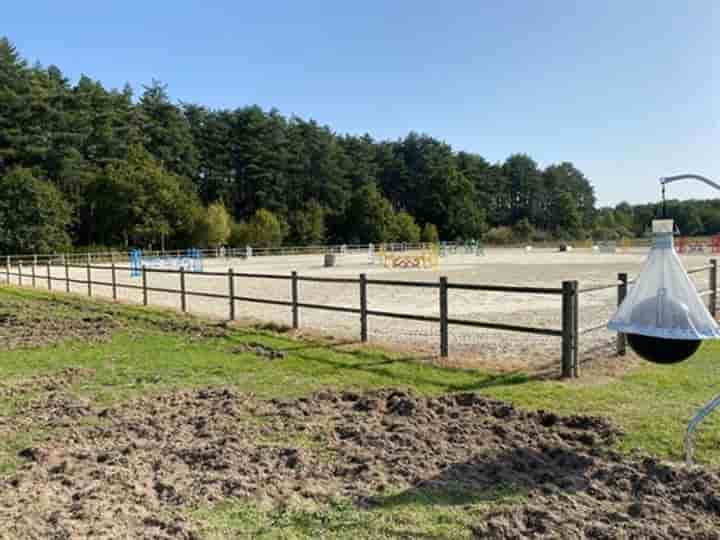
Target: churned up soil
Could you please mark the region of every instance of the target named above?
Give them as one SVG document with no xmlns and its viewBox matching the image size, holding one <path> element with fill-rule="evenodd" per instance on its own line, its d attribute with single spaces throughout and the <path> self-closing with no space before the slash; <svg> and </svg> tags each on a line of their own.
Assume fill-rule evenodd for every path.
<svg viewBox="0 0 720 540">
<path fill-rule="evenodd" d="M 393 389 L 361 393 L 326 391 L 295 400 L 264 400 L 228 389 L 191 390 L 144 397 L 105 409 L 74 401 L 59 388 L 28 404 L 26 415 L 67 427 L 58 436 L 20 451 L 24 463 L 15 471 L 0 477 L 0 530 L 9 538 L 196 538 L 200 525 L 185 517 L 194 506 L 217 503 L 229 497 L 278 504 L 348 497 L 364 508 L 382 504 L 383 494 L 453 489 L 479 495 L 509 489 L 526 496 L 522 504 L 498 506 L 471 530 L 476 538 L 501 539 L 540 538 L 687 538 L 720 539 L 720 478 L 717 471 L 676 467 L 649 459 L 634 461 L 607 449 L 622 434 L 604 419 L 584 416 L 560 416 L 544 411 L 528 412 L 469 393 L 426 398 Z M 40 415 L 37 407 L 52 407 L 51 415 Z"/>
<path fill-rule="evenodd" d="M 107 340 L 114 329 L 121 325 L 109 315 L 103 314 L 93 314 L 79 318 L 67 318 L 49 317 L 41 315 L 33 316 L 22 316 L 13 312 L 0 310 L 0 346 L 5 350 L 46 346 L 73 339 L 78 339 L 87 342 L 98 342 Z"/>
</svg>

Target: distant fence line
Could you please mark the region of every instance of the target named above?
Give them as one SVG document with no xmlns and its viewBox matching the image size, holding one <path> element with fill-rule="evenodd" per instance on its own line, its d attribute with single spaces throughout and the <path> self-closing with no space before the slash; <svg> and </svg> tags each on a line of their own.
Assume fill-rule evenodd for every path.
<svg viewBox="0 0 720 540">
<path fill-rule="evenodd" d="M 579 377 L 578 357 L 580 336 L 604 328 L 605 324 L 583 329 L 579 327 L 579 295 L 603 290 L 616 289 L 618 305 L 623 301 L 632 282 L 625 273 L 620 273 L 616 282 L 581 289 L 577 280 L 562 281 L 561 287 L 530 287 L 452 283 L 445 276 L 436 281 L 408 281 L 381 279 L 369 279 L 364 273 L 355 278 L 300 276 L 295 270 L 288 275 L 235 272 L 232 268 L 225 272 L 193 272 L 193 276 L 228 278 L 226 293 L 190 291 L 186 286 L 186 272 L 183 268 L 175 269 L 142 268 L 140 285 L 119 283 L 117 279 L 117 271 L 133 271 L 131 266 L 117 266 L 114 262 L 107 266 L 72 264 L 64 259 L 64 277 L 52 276 L 50 259 L 40 266 L 33 262 L 30 266 L 30 273 L 23 269 L 22 263 L 12 266 L 8 257 L 4 274 L 6 283 L 12 284 L 15 277 L 19 286 L 27 285 L 29 280 L 32 287 L 45 282 L 49 291 L 57 290 L 52 283 L 62 282 L 65 292 L 71 292 L 71 283 L 87 286 L 87 295 L 93 297 L 93 285 L 111 287 L 113 301 L 118 299 L 117 289 L 133 289 L 142 291 L 142 305 L 150 305 L 150 292 L 179 295 L 181 312 L 188 312 L 188 296 L 228 300 L 228 320 L 235 320 L 236 302 L 258 303 L 289 307 L 293 329 L 300 328 L 300 309 L 322 310 L 354 314 L 359 317 L 361 342 L 368 342 L 368 317 L 383 317 L 439 324 L 440 333 L 439 353 L 442 358 L 449 355 L 449 326 L 461 326 L 557 337 L 561 338 L 561 373 L 563 377 Z M 478 321 L 451 317 L 448 296 L 450 290 L 493 292 L 509 294 L 552 295 L 561 297 L 561 328 L 557 329 Z M 438 289 L 439 293 L 439 316 L 421 315 L 368 309 L 368 285 Z M 302 302 L 299 293 L 299 282 L 333 283 L 358 286 L 359 308 Z M 290 300 L 282 300 L 235 295 L 236 281 L 243 278 L 286 280 L 290 286 Z M 709 288 L 700 292 L 701 296 L 709 296 L 709 309 L 714 317 L 717 313 L 717 259 L 712 259 L 708 265 L 688 270 L 689 274 L 709 271 Z M 147 275 L 152 273 L 178 275 L 178 288 L 148 287 Z M 111 271 L 111 281 L 97 281 L 92 279 L 92 270 Z M 626 353 L 626 336 L 618 335 L 616 351 L 619 356 Z M 85 269 L 86 279 L 78 279 L 70 276 L 70 269 Z M 46 268 L 45 274 L 38 274 L 38 268 Z"/>
<path fill-rule="evenodd" d="M 433 244 L 427 243 L 396 243 L 318 245 L 296 246 L 260 247 L 250 246 L 252 257 L 273 256 L 306 255 L 332 253 L 339 254 L 356 254 L 368 252 L 371 246 L 377 250 L 382 246 L 389 251 L 402 251 L 422 249 L 426 249 Z M 130 260 L 134 250 L 130 249 L 126 251 L 119 250 L 88 252 L 56 253 L 48 254 L 18 254 L 5 256 L 5 261 L 14 264 L 19 262 L 25 264 L 39 264 L 48 261 L 54 264 L 64 264 L 67 260 L 69 264 L 116 263 Z M 222 246 L 214 248 L 196 249 L 198 253 L 207 258 L 244 258 L 247 254 L 247 246 L 237 247 Z M 148 257 L 179 257 L 186 253 L 189 249 L 177 249 L 175 250 L 142 250 L 143 256 Z M 456 249 L 466 244 L 456 242 L 445 242 L 444 245 Z"/>
<path fill-rule="evenodd" d="M 412 243 L 394 242 L 385 242 L 374 244 L 347 244 L 263 247 L 252 246 L 252 256 L 271 256 L 306 255 L 332 253 L 358 254 L 367 252 L 372 245 L 377 251 L 382 246 L 388 251 L 399 251 L 425 249 L 433 245 L 443 245 L 455 252 L 471 244 L 467 242 Z M 71 264 L 98 263 L 118 263 L 130 260 L 133 249 L 122 250 L 75 252 L 44 254 L 12 254 L 4 256 L 5 261 L 10 263 L 37 264 L 49 261 L 55 264 L 62 264 L 66 261 Z M 538 249 L 558 248 L 562 244 L 572 245 L 576 248 L 588 248 L 589 241 L 562 242 L 556 241 L 545 241 L 543 242 L 516 242 L 509 244 L 493 244 L 481 243 L 487 247 L 500 248 L 524 248 L 528 246 Z M 223 246 L 196 250 L 205 258 L 242 258 L 246 256 L 246 246 L 238 247 Z M 171 250 L 142 250 L 144 257 L 164 257 L 181 256 L 187 252 L 187 248 Z M 646 239 L 633 239 L 631 247 L 649 247 L 650 241 Z M 605 242 L 596 242 L 592 245 L 600 245 Z"/>
</svg>

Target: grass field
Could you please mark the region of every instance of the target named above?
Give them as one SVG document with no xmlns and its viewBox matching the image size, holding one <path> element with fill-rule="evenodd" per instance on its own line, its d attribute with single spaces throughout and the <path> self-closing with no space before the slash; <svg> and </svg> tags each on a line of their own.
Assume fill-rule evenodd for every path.
<svg viewBox="0 0 720 540">
<path fill-rule="evenodd" d="M 657 367 L 646 363 L 613 380 L 568 382 L 534 379 L 521 372 L 505 373 L 438 367 L 431 363 L 349 344 L 319 342 L 254 328 L 233 328 L 160 310 L 92 301 L 74 295 L 57 295 L 0 286 L 0 339 L 11 344 L 0 351 L 0 475 L 11 474 L 21 462 L 18 450 L 51 437 L 63 437 L 63 428 L 2 431 L 3 425 L 12 428 L 27 403 L 46 390 L 35 384 L 29 392 L 2 391 L 20 387 L 34 378 L 51 377 L 70 367 L 81 369 L 84 375 L 71 383 L 67 391 L 92 406 L 116 404 L 135 397 L 189 388 L 228 387 L 263 398 L 303 397 L 324 388 L 362 390 L 385 388 L 404 388 L 420 394 L 436 395 L 459 392 L 475 392 L 529 409 L 545 409 L 564 414 L 606 415 L 626 433 L 616 448 L 623 453 L 640 453 L 677 461 L 682 458 L 682 439 L 688 420 L 700 406 L 720 392 L 720 347 L 707 343 L 692 360 L 676 367 Z M 189 517 L 202 523 L 205 538 L 469 538 L 467 524 L 498 502 L 509 503 L 523 500 L 523 493 L 515 489 L 478 493 L 447 490 L 430 493 L 386 492 L 372 508 L 365 509 L 340 498 L 327 505 L 303 507 L 275 507 L 263 503 L 233 500 L 189 510 Z M 720 464 L 720 417 L 714 416 L 701 425 L 696 456 L 701 463 Z M 272 361 L 251 351 L 264 348 L 284 353 L 283 357 Z M 5 335 L 1 332 L 3 321 L 13 321 L 13 327 L 26 330 Z M 103 328 L 101 339 L 76 329 Z M 52 321 L 49 327 L 35 328 L 40 321 Z"/>
</svg>

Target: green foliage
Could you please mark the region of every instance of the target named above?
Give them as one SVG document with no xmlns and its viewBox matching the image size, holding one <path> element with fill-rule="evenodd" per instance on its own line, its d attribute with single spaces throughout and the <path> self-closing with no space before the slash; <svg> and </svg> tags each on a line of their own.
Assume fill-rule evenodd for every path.
<svg viewBox="0 0 720 540">
<path fill-rule="evenodd" d="M 417 223 L 433 223 L 443 239 L 478 238 L 490 227 L 511 227 L 524 218 L 538 231 L 565 236 L 581 236 L 594 228 L 595 200 L 592 184 L 569 162 L 542 169 L 526 154 L 513 154 L 504 163 L 492 164 L 477 154 L 454 151 L 450 145 L 430 136 L 412 132 L 397 141 L 377 141 L 368 136 L 338 135 L 325 125 L 253 106 L 214 110 L 198 105 L 173 103 L 165 85 L 153 80 L 136 101 L 132 88 L 110 89 L 84 75 L 73 85 L 57 67 L 28 66 L 8 39 L 0 39 L 0 176 L 18 165 L 55 184 L 70 205 L 72 216 L 69 232 L 73 245 L 189 244 L 202 227 L 206 205 L 222 201 L 235 223 L 234 240 L 258 234 L 248 229 L 251 219 L 260 208 L 274 213 L 286 233 L 272 236 L 294 243 L 379 242 L 416 236 L 406 217 L 398 233 L 393 209 L 403 209 Z M 683 211 L 679 220 L 688 232 L 720 232 L 717 207 L 703 207 L 695 214 Z M 648 223 L 648 211 L 628 207 L 618 208 L 617 224 L 639 235 Z"/>
<path fill-rule="evenodd" d="M 431 136 L 412 132 L 397 141 L 377 141 L 369 136 L 336 135 L 328 126 L 254 106 L 215 110 L 199 105 L 173 103 L 166 86 L 153 80 L 135 100 L 132 88 L 110 89 L 84 75 L 73 85 L 57 66 L 29 66 L 8 38 L 0 38 L 0 177 L 19 166 L 54 185 L 68 204 L 72 215 L 67 230 L 73 245 L 190 244 L 203 226 L 205 208 L 216 201 L 223 202 L 236 226 L 232 242 L 248 236 L 249 221 L 259 209 L 266 209 L 289 227 L 282 240 L 298 244 L 388 241 L 396 237 L 414 238 L 414 231 L 396 232 L 394 209 L 402 209 L 418 223 L 433 223 L 443 239 L 479 238 L 490 228 L 512 227 L 518 239 L 532 238 L 575 240 L 590 234 L 600 240 L 645 235 L 653 218 L 660 216 L 660 204 L 630 205 L 624 201 L 613 208 L 596 209 L 593 185 L 572 163 L 564 162 L 542 168 L 529 156 L 520 152 L 495 165 L 478 155 L 460 151 Z M 720 199 L 704 201 L 668 201 L 668 212 L 684 235 L 720 234 Z"/>
<path fill-rule="evenodd" d="M 523 218 L 515 224 L 512 228 L 512 235 L 514 240 L 518 242 L 527 242 L 532 239 L 535 234 L 535 228 L 530 222 L 527 218 Z"/>
<path fill-rule="evenodd" d="M 266 209 L 258 209 L 248 222 L 242 222 L 233 226 L 231 236 L 231 242 L 232 246 L 275 247 L 281 245 L 288 232 L 288 226 L 281 217 Z"/>
<path fill-rule="evenodd" d="M 145 147 L 168 171 L 189 177 L 195 176 L 197 169 L 197 152 L 188 123 L 181 110 L 170 102 L 167 92 L 167 86 L 153 80 L 152 84 L 146 88 L 139 102 L 138 113 L 143 126 L 143 134 L 145 138 Z"/>
<path fill-rule="evenodd" d="M 380 192 L 378 188 L 373 182 L 360 188 L 351 198 L 348 211 L 348 228 L 352 227 L 356 233 L 352 240 L 375 243 L 380 243 L 391 241 L 395 219 L 394 213 L 390 203 Z"/>
<path fill-rule="evenodd" d="M 447 234 L 449 238 L 465 239 L 478 238 L 487 230 L 485 212 L 482 208 L 478 207 L 476 202 L 477 198 L 474 186 L 463 176 L 457 173 L 449 182 L 449 198 L 447 206 Z"/>
<path fill-rule="evenodd" d="M 211 247 L 218 247 L 226 244 L 230 237 L 232 232 L 231 228 L 232 224 L 231 218 L 223 203 L 215 202 L 208 206 L 200 223 L 197 233 L 197 239 L 199 244 Z"/>
<path fill-rule="evenodd" d="M 67 250 L 71 244 L 67 230 L 71 219 L 70 210 L 62 195 L 52 184 L 34 177 L 30 170 L 16 167 L 0 179 L 0 252 L 9 253 L 48 253 Z"/>
<path fill-rule="evenodd" d="M 421 235 L 422 242 L 436 244 L 440 241 L 438 232 L 437 228 L 434 224 L 430 223 L 426 223 L 422 230 L 422 237 Z"/>
<path fill-rule="evenodd" d="M 293 213 L 291 220 L 292 238 L 295 244 L 302 245 L 316 245 L 324 243 L 326 234 L 325 217 L 326 211 L 316 200 L 311 200 L 304 208 Z"/>
<path fill-rule="evenodd" d="M 199 204 L 186 180 L 179 176 L 168 172 L 141 146 L 135 145 L 130 148 L 127 159 L 107 165 L 91 188 L 95 204 L 94 209 L 97 225 L 97 236 L 102 243 L 121 243 L 126 246 L 131 243 L 148 246 L 159 244 L 163 247 L 168 236 L 190 231 L 197 226 L 196 209 Z"/>
<path fill-rule="evenodd" d="M 512 228 L 504 226 L 501 226 L 490 229 L 484 236 L 484 241 L 489 244 L 498 245 L 506 245 L 512 243 L 514 237 Z"/>
<path fill-rule="evenodd" d="M 404 211 L 401 211 L 396 214 L 392 225 L 391 240 L 397 242 L 418 243 L 420 240 L 421 229 L 416 223 L 413 217 L 408 213 Z"/>
<path fill-rule="evenodd" d="M 582 217 L 577 204 L 572 194 L 568 192 L 562 192 L 557 199 L 557 218 L 556 233 L 558 238 L 569 240 L 582 238 L 583 234 L 582 223 Z"/>
</svg>

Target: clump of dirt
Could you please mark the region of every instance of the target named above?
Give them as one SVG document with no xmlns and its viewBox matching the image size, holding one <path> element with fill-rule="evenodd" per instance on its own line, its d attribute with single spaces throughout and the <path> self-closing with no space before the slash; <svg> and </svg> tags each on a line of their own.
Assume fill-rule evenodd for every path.
<svg viewBox="0 0 720 540">
<path fill-rule="evenodd" d="M 120 324 L 116 319 L 109 315 L 103 314 L 94 314 L 76 318 L 65 318 L 42 315 L 22 316 L 12 312 L 0 312 L 0 342 L 5 350 L 45 346 L 73 339 L 94 342 L 106 341 Z"/>
<path fill-rule="evenodd" d="M 235 348 L 231 351 L 235 354 L 249 353 L 272 360 L 286 358 L 287 354 L 286 352 L 276 349 L 267 346 L 256 342 L 249 342 L 251 343 L 243 344 Z"/>
<path fill-rule="evenodd" d="M 211 324 L 191 319 L 167 318 L 168 319 L 155 320 L 151 319 L 143 321 L 146 323 L 156 327 L 164 332 L 180 333 L 191 340 L 203 340 L 209 338 L 220 338 L 227 337 L 230 332 L 229 326 L 225 323 Z"/>
<path fill-rule="evenodd" d="M 197 525 L 182 517 L 187 509 L 199 504 L 213 504 L 230 497 L 286 504 L 309 499 L 322 502 L 333 496 L 348 496 L 364 506 L 379 504 L 388 489 L 423 492 L 459 488 L 478 494 L 511 488 L 531 495 L 532 504 L 504 509 L 493 514 L 473 530 L 478 538 L 558 538 L 554 527 L 585 527 L 564 537 L 615 538 L 618 530 L 632 538 L 633 525 L 643 519 L 644 530 L 662 537 L 664 529 L 682 534 L 683 527 L 720 527 L 720 480 L 716 473 L 672 467 L 649 460 L 637 462 L 626 461 L 606 449 L 622 434 L 604 419 L 584 416 L 560 416 L 546 411 L 528 412 L 469 393 L 427 398 L 394 389 L 364 393 L 325 391 L 297 400 L 263 400 L 224 388 L 143 397 L 111 408 L 95 409 L 76 403 L 58 403 L 56 412 L 69 427 L 61 436 L 20 452 L 27 462 L 14 473 L 0 479 L 0 527 L 12 537 L 194 538 Z M 594 532 L 612 526 L 607 537 Z"/>
</svg>

